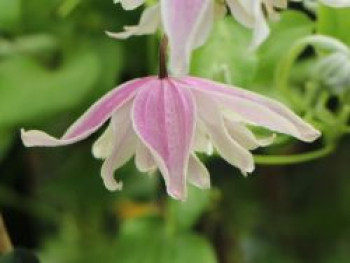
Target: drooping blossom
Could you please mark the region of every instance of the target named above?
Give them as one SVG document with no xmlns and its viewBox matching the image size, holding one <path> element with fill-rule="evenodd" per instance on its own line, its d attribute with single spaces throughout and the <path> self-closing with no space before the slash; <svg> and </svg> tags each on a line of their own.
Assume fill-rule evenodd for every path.
<svg viewBox="0 0 350 263">
<path fill-rule="evenodd" d="M 275 9 L 286 9 L 288 4 L 288 0 L 181 0 L 160 0 L 158 4 L 146 8 L 141 17 L 138 25 L 134 26 L 126 26 L 124 32 L 116 33 L 112 33 L 108 32 L 109 36 L 120 39 L 124 39 L 134 35 L 153 34 L 159 27 L 163 28 L 170 41 L 171 56 L 170 61 L 170 68 L 173 74 L 179 76 L 188 73 L 188 69 L 191 53 L 194 49 L 204 44 L 210 33 L 212 26 L 214 17 L 225 15 L 226 5 L 237 21 L 246 27 L 252 29 L 253 33 L 251 48 L 256 48 L 265 41 L 270 32 L 268 22 L 268 18 L 275 20 L 279 16 Z M 120 2 L 125 9 L 130 10 L 142 5 L 145 0 L 116 0 L 113 2 Z M 350 0 L 318 0 L 322 3 L 334 7 L 343 7 L 350 6 Z M 301 0 L 290 0 L 296 2 Z"/>
<path fill-rule="evenodd" d="M 180 78 L 151 76 L 130 81 L 111 91 L 99 100 L 70 127 L 62 137 L 58 139 L 38 130 L 22 131 L 22 141 L 28 147 L 37 146 L 52 147 L 73 144 L 86 138 L 98 130 L 109 120 L 109 124 L 102 135 L 93 146 L 93 155 L 104 160 L 101 171 L 101 175 L 105 185 L 109 190 L 119 190 L 123 185 L 114 178 L 114 172 L 134 156 L 137 169 L 144 173 L 159 169 L 165 181 L 168 194 L 176 199 L 185 200 L 187 192 L 186 187 L 187 182 L 204 189 L 210 187 L 210 180 L 208 171 L 196 155 L 199 151 L 210 154 L 214 148 L 221 157 L 244 173 L 251 173 L 254 169 L 254 161 L 250 150 L 273 143 L 273 136 L 266 138 L 257 138 L 246 124 L 260 126 L 275 132 L 287 134 L 303 141 L 310 142 L 319 137 L 320 133 L 282 104 L 276 101 L 249 91 L 204 79 L 189 76 Z"/>
</svg>

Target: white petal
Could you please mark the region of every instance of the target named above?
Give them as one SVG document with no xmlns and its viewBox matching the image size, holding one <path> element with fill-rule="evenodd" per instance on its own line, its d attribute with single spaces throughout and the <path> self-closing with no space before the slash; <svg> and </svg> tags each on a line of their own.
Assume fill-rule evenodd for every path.
<svg viewBox="0 0 350 263">
<path fill-rule="evenodd" d="M 193 90 L 193 93 L 195 96 L 197 104 L 199 117 L 204 123 L 214 145 L 219 154 L 228 162 L 233 165 L 239 168 L 241 171 L 249 173 L 254 170 L 254 163 L 252 154 L 246 149 L 240 145 L 229 135 L 227 130 L 224 124 L 223 116 L 220 112 L 218 107 L 214 100 L 204 93 Z"/>
<path fill-rule="evenodd" d="M 198 119 L 196 123 L 195 139 L 193 149 L 194 151 L 202 153 L 206 153 L 208 155 L 212 155 L 214 151 L 214 149 L 209 136 L 202 121 Z"/>
<path fill-rule="evenodd" d="M 277 101 L 252 92 L 235 87 L 207 80 L 193 77 L 186 77 L 183 81 L 194 90 L 205 94 L 218 102 L 222 108 L 234 113 L 240 117 L 240 121 L 250 124 L 264 127 L 273 131 L 288 134 L 306 142 L 311 142 L 321 136 L 320 132 L 302 119 L 281 103 Z"/>
<path fill-rule="evenodd" d="M 170 59 L 170 70 L 173 75 L 180 76 L 187 74 L 189 68 L 191 53 L 195 48 L 204 43 L 209 34 L 213 20 L 213 0 L 207 0 L 161 0 L 161 13 L 164 30 L 169 39 L 169 46 L 171 51 L 169 61 Z"/>
<path fill-rule="evenodd" d="M 142 35 L 151 34 L 155 33 L 157 29 L 160 24 L 160 8 L 158 3 L 157 5 L 155 5 L 145 9 L 141 16 L 139 24 L 135 26 L 125 26 L 124 28 L 125 32 L 114 33 L 110 32 L 106 32 L 108 36 L 118 39 L 125 39 L 130 37 L 134 35 Z"/>
<path fill-rule="evenodd" d="M 201 161 L 193 154 L 190 157 L 188 167 L 188 173 L 187 177 L 189 182 L 195 186 L 202 189 L 209 189 L 210 187 L 210 175 L 207 169 Z"/>
<path fill-rule="evenodd" d="M 101 173 L 104 183 L 107 189 L 111 191 L 121 190 L 122 184 L 117 182 L 114 177 L 114 171 L 122 166 L 134 155 L 136 146 L 137 138 L 132 128 L 131 119 L 130 115 L 131 113 L 132 102 L 129 102 L 121 108 L 112 116 L 111 123 L 114 136 L 115 140 L 111 154 L 107 157 L 102 166 Z"/>
<path fill-rule="evenodd" d="M 196 30 L 194 32 L 193 49 L 197 48 L 203 45 L 206 41 L 211 31 L 214 19 L 215 12 L 214 11 L 214 6 L 212 1 L 211 0 L 206 9 L 205 8 L 203 14 L 203 18 L 200 20 Z"/>
<path fill-rule="evenodd" d="M 114 3 L 121 3 L 122 7 L 126 10 L 131 10 L 135 9 L 140 6 L 146 1 L 142 0 L 114 0 Z"/>
<path fill-rule="evenodd" d="M 262 0 L 227 0 L 227 3 L 230 8 L 232 14 L 240 23 L 246 27 L 253 29 L 253 39 L 251 44 L 251 48 L 256 48 L 266 39 L 269 34 L 270 30 L 266 20 L 265 15 L 262 8 Z"/>
<path fill-rule="evenodd" d="M 326 5 L 333 7 L 341 8 L 342 7 L 350 7 L 350 0 L 321 0 L 319 1 Z"/>
<path fill-rule="evenodd" d="M 263 147 L 272 144 L 275 138 L 275 134 L 266 138 L 261 139 L 257 139 L 251 130 L 241 123 L 232 121 L 225 119 L 225 124 L 228 131 L 232 138 L 240 144 L 240 145 L 249 150 L 253 150 L 257 148 L 262 146 Z"/>
<path fill-rule="evenodd" d="M 243 0 L 226 0 L 227 3 L 230 9 L 231 13 L 237 20 L 240 23 L 246 27 L 251 28 L 254 26 L 255 20 L 252 13 L 251 1 Z"/>
<path fill-rule="evenodd" d="M 151 172 L 157 169 L 157 166 L 152 154 L 148 148 L 140 141 L 138 141 L 136 149 L 135 162 L 135 164 L 138 170 L 142 172 Z"/>
<path fill-rule="evenodd" d="M 106 158 L 112 153 L 115 141 L 114 138 L 113 130 L 110 124 L 108 126 L 104 132 L 93 145 L 92 150 L 92 152 L 94 157 L 100 159 L 104 159 Z"/>
</svg>

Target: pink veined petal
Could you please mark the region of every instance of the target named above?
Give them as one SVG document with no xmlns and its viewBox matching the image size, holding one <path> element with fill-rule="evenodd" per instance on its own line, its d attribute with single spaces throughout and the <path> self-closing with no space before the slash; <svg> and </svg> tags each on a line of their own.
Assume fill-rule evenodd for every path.
<svg viewBox="0 0 350 263">
<path fill-rule="evenodd" d="M 29 147 L 38 146 L 48 147 L 72 144 L 88 137 L 103 125 L 117 109 L 134 97 L 139 88 L 151 84 L 154 79 L 152 76 L 148 78 L 137 79 L 126 83 L 117 88 L 112 90 L 99 100 L 84 113 L 67 131 L 60 139 L 55 138 L 43 132 L 35 130 L 27 131 L 22 130 L 21 133 L 22 140 L 25 146 Z"/>
<path fill-rule="evenodd" d="M 146 1 L 144 0 L 114 0 L 114 3 L 118 3 L 120 2 L 122 6 L 125 10 L 131 10 L 135 9 L 140 6 Z"/>
<path fill-rule="evenodd" d="M 132 26 L 125 26 L 124 28 L 124 32 L 112 33 L 114 32 L 106 32 L 108 36 L 113 38 L 120 39 L 126 39 L 134 35 L 142 35 L 151 34 L 155 33 L 160 24 L 160 9 L 159 4 L 152 6 L 145 9 L 142 14 L 138 25 Z"/>
<path fill-rule="evenodd" d="M 264 127 L 274 131 L 290 135 L 307 142 L 313 141 L 321 135 L 320 132 L 307 123 L 284 105 L 277 101 L 252 92 L 227 85 L 203 79 L 192 77 L 187 77 L 184 82 L 191 86 L 191 88 L 206 94 L 216 99 L 221 106 L 237 114 L 242 117 L 244 121 L 250 124 Z"/>
<path fill-rule="evenodd" d="M 135 158 L 135 164 L 137 168 L 140 172 L 151 172 L 156 170 L 157 168 L 157 166 L 154 159 L 152 154 L 148 148 L 139 140 L 137 144 Z"/>
<path fill-rule="evenodd" d="M 165 180 L 168 194 L 176 199 L 185 200 L 187 196 L 186 183 L 186 175 L 195 126 L 195 105 L 191 93 L 186 89 L 178 89 L 177 83 L 173 82 L 168 79 L 164 79 L 152 87 L 146 88 L 139 92 L 135 100 L 133 112 L 133 118 L 134 128 L 141 141 L 145 144 L 152 154 Z"/>
<path fill-rule="evenodd" d="M 212 22 L 211 20 L 214 12 L 212 0 L 165 0 L 161 0 L 161 12 L 164 29 L 166 34 L 168 35 L 171 52 L 170 59 L 170 69 L 174 75 L 185 75 L 188 71 L 190 58 L 192 50 L 199 45 L 203 43 L 208 36 Z"/>
<path fill-rule="evenodd" d="M 210 187 L 210 175 L 207 169 L 204 165 L 198 158 L 195 154 L 191 154 L 189 161 L 188 169 L 187 174 L 188 172 L 188 181 L 195 186 L 202 189 L 209 189 Z"/>
<path fill-rule="evenodd" d="M 117 182 L 114 177 L 114 171 L 122 166 L 130 159 L 131 159 L 135 152 L 137 139 L 136 135 L 133 130 L 132 126 L 131 117 L 131 110 L 133 101 L 129 101 L 129 102 L 122 106 L 118 111 L 114 113 L 111 120 L 111 124 L 113 132 L 114 140 L 113 145 L 113 149 L 111 153 L 106 159 L 103 164 L 101 170 L 101 176 L 107 189 L 111 191 L 121 190 L 122 184 Z"/>
<path fill-rule="evenodd" d="M 210 95 L 203 92 L 199 92 L 198 90 L 191 90 L 196 100 L 198 112 L 198 117 L 204 124 L 214 146 L 220 155 L 228 162 L 234 166 L 239 168 L 243 173 L 251 173 L 254 169 L 254 162 L 253 157 L 249 151 L 243 147 L 232 138 L 229 134 L 224 124 L 224 120 L 219 108 L 216 102 L 212 99 Z"/>
</svg>

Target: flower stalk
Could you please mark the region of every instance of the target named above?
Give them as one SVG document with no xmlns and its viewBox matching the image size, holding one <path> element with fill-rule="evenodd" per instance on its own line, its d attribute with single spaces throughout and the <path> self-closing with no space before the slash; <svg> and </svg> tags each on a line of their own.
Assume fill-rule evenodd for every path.
<svg viewBox="0 0 350 263">
<path fill-rule="evenodd" d="M 159 79 L 164 79 L 168 77 L 167 64 L 167 55 L 168 39 L 166 35 L 164 35 L 161 41 L 159 49 L 159 71 L 158 75 Z"/>
</svg>

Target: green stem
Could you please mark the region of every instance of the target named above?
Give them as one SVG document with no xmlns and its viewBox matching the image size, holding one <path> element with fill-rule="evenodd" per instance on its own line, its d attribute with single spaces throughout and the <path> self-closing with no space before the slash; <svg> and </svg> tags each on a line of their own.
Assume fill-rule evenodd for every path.
<svg viewBox="0 0 350 263">
<path fill-rule="evenodd" d="M 289 155 L 284 156 L 282 155 L 254 155 L 254 159 L 257 164 L 266 165 L 291 165 L 314 160 L 324 157 L 330 154 L 334 151 L 336 145 L 332 144 L 327 144 L 329 145 L 326 145 L 322 148 L 311 152 L 299 154 Z"/>
</svg>

